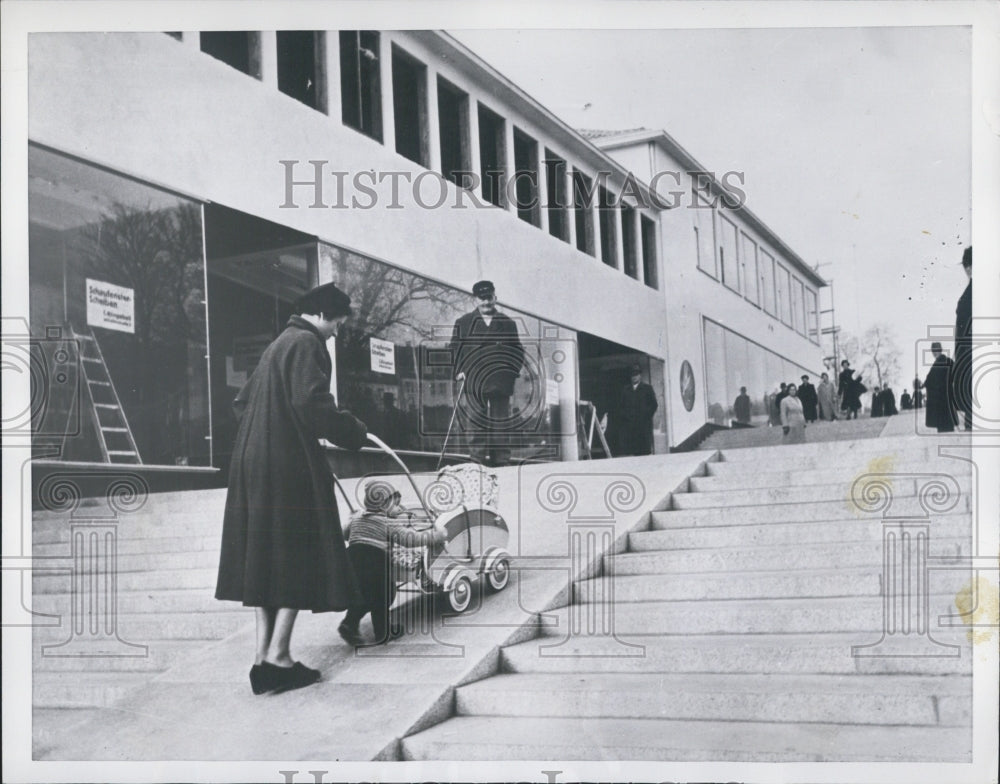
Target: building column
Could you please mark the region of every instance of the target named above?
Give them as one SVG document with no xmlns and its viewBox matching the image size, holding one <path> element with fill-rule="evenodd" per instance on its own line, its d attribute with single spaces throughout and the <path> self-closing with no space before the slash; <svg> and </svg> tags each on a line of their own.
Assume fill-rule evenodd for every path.
<svg viewBox="0 0 1000 784">
<path fill-rule="evenodd" d="M 184 46 L 190 46 L 197 50 L 200 50 L 200 31 L 181 32 L 181 41 Z"/>
<path fill-rule="evenodd" d="M 482 178 L 482 173 L 480 169 L 480 150 L 478 116 L 478 102 L 470 94 L 467 98 L 468 154 L 468 169 L 475 174 L 480 183 L 474 191 L 480 199 L 485 200 Z"/>
<path fill-rule="evenodd" d="M 545 147 L 539 140 L 536 144 L 536 150 L 537 154 L 536 159 L 537 172 L 536 185 L 536 192 L 538 203 L 539 226 L 543 232 L 548 233 L 549 229 L 549 219 L 548 212 L 545 206 L 547 199 L 547 185 L 548 173 L 545 164 Z"/>
<path fill-rule="evenodd" d="M 339 35 L 339 31 L 323 31 L 317 33 L 317 73 L 318 81 L 317 88 L 318 108 L 326 114 L 340 121 L 342 115 Z"/>
<path fill-rule="evenodd" d="M 635 248 L 635 259 L 637 280 L 645 284 L 645 273 L 642 230 L 640 209 L 638 205 L 634 208 L 633 221 L 633 233 Z"/>
<path fill-rule="evenodd" d="M 260 64 L 260 79 L 263 84 L 278 89 L 278 60 L 276 31 L 262 31 L 258 33 Z"/>
<path fill-rule="evenodd" d="M 615 233 L 616 237 L 616 253 L 617 261 L 615 268 L 623 272 L 625 268 L 624 243 L 624 223 L 620 206 L 612 208 L 613 219 L 616 229 Z"/>
<path fill-rule="evenodd" d="M 442 173 L 440 142 L 440 136 L 438 104 L 437 73 L 428 67 L 426 73 L 426 133 L 427 168 L 435 172 Z"/>
<path fill-rule="evenodd" d="M 576 220 L 575 220 L 573 167 L 568 162 L 565 168 L 566 196 L 567 205 L 566 210 L 566 215 L 568 226 L 567 234 L 569 243 L 572 247 L 576 248 Z"/>
<path fill-rule="evenodd" d="M 391 151 L 396 151 L 394 120 L 392 74 L 392 42 L 385 31 L 379 33 L 379 50 L 378 54 L 381 101 L 383 145 Z"/>
<path fill-rule="evenodd" d="M 515 171 L 514 139 L 513 124 L 509 118 L 504 118 L 504 173 L 502 187 L 503 193 L 504 207 L 516 215 L 517 211 L 516 197 L 516 188 L 512 187 L 512 182 Z"/>
</svg>

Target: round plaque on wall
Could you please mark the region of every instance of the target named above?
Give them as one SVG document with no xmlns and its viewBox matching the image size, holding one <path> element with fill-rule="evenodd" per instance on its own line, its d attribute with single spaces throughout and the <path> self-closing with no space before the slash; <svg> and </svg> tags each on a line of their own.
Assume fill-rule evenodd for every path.
<svg viewBox="0 0 1000 784">
<path fill-rule="evenodd" d="M 680 371 L 680 389 L 682 401 L 686 410 L 690 412 L 693 408 L 695 400 L 695 394 L 696 390 L 694 373 L 690 364 L 686 359 L 682 363 Z"/>
</svg>

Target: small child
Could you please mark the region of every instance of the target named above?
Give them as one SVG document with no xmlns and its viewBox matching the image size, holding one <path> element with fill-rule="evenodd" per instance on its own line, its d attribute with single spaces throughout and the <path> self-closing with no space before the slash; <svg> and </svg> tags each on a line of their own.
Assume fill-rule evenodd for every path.
<svg viewBox="0 0 1000 784">
<path fill-rule="evenodd" d="M 404 509 L 400 506 L 401 494 L 382 481 L 371 481 L 365 486 L 364 512 L 353 518 L 350 525 L 348 554 L 364 600 L 364 606 L 349 609 L 338 630 L 342 638 L 350 644 L 357 646 L 363 644 L 358 625 L 364 616 L 370 611 L 377 645 L 390 640 L 390 630 L 388 626 L 389 610 L 396 596 L 396 586 L 392 568 L 391 553 L 393 543 L 406 547 L 416 547 L 445 541 L 446 535 L 434 528 L 419 532 L 408 525 Z M 392 629 L 391 637 L 398 637 L 402 630 Z"/>
</svg>

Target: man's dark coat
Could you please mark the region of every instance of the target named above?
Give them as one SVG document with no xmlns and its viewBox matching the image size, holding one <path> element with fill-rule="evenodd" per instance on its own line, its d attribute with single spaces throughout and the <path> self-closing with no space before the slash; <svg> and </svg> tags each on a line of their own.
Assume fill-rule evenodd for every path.
<svg viewBox="0 0 1000 784">
<path fill-rule="evenodd" d="M 954 425 L 954 415 L 952 410 L 950 388 L 953 363 L 951 359 L 941 353 L 935 360 L 922 387 L 925 393 L 926 427 L 952 429 Z"/>
<path fill-rule="evenodd" d="M 305 320 L 294 315 L 278 338 L 267 347 L 251 377 L 233 403 L 240 421 L 232 458 L 224 520 L 216 599 L 239 601 L 248 606 L 293 608 L 318 612 L 343 610 L 361 600 L 346 557 L 346 549 L 337 509 L 331 472 L 319 439 L 324 438 L 348 449 L 359 449 L 365 442 L 366 426 L 347 412 L 339 410 L 330 389 L 332 362 L 321 334 Z"/>
<path fill-rule="evenodd" d="M 818 399 L 815 386 L 808 382 L 803 382 L 798 388 L 797 394 L 803 407 L 803 413 L 804 417 L 807 422 L 814 422 L 817 418 L 817 407 Z"/>
<path fill-rule="evenodd" d="M 455 323 L 449 348 L 452 352 L 455 375 L 463 371 L 466 375 L 466 392 L 481 400 L 488 396 L 502 395 L 508 397 L 513 394 L 515 381 L 519 376 L 524 360 L 524 349 L 519 339 L 517 325 L 511 318 L 500 312 L 495 313 L 488 325 L 477 310 L 462 315 Z"/>
<path fill-rule="evenodd" d="M 620 397 L 616 420 L 619 436 L 619 452 L 623 455 L 647 455 L 652 453 L 652 418 L 658 406 L 654 391 L 648 383 L 640 382 L 634 390 L 631 383 L 625 386 Z"/>
<path fill-rule="evenodd" d="M 955 344 L 952 387 L 955 407 L 965 412 L 971 412 L 972 406 L 972 281 L 970 280 L 965 290 L 958 301 L 956 311 Z"/>
</svg>

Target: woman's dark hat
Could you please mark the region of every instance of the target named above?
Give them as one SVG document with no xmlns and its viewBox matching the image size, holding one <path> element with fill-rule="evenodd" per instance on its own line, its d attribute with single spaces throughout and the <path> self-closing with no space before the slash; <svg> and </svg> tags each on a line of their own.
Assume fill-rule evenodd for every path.
<svg viewBox="0 0 1000 784">
<path fill-rule="evenodd" d="M 484 298 L 495 294 L 495 288 L 493 282 L 488 280 L 482 280 L 475 283 L 472 289 L 473 295 L 478 298 Z"/>
<path fill-rule="evenodd" d="M 350 316 L 352 312 L 350 307 L 351 301 L 350 297 L 332 282 L 319 286 L 305 293 L 296 301 L 295 306 L 300 313 L 324 313 L 329 317 Z"/>
</svg>

